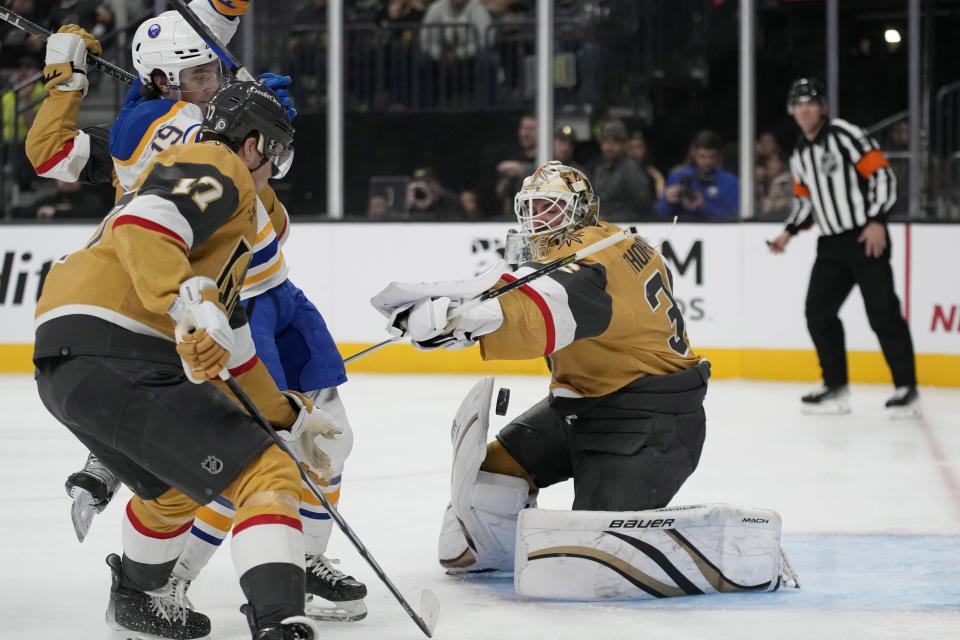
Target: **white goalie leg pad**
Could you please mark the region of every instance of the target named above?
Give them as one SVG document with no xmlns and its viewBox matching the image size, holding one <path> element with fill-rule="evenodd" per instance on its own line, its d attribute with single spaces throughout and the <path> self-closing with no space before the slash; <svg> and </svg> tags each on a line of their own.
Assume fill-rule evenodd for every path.
<svg viewBox="0 0 960 640">
<path fill-rule="evenodd" d="M 780 534 L 782 521 L 776 512 L 764 509 L 745 508 L 724 504 L 713 504 L 635 512 L 561 511 L 526 509 L 519 516 L 515 570 L 515 588 L 520 595 L 536 598 L 591 601 L 668 597 L 720 592 L 771 591 L 780 587 L 781 565 Z"/>
<path fill-rule="evenodd" d="M 453 450 L 453 462 L 451 476 L 451 501 L 445 514 L 439 541 L 439 561 L 449 573 L 513 568 L 517 515 L 530 501 L 527 481 L 521 478 L 479 471 L 485 457 L 491 398 L 495 379 L 487 376 L 470 390 L 457 412 L 451 431 Z"/>
</svg>

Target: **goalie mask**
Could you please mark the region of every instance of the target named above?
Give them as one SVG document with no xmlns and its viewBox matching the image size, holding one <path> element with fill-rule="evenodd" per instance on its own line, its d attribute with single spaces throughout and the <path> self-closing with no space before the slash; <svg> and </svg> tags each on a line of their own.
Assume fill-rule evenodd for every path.
<svg viewBox="0 0 960 640">
<path fill-rule="evenodd" d="M 524 179 L 523 185 L 514 200 L 514 208 L 519 224 L 519 235 L 529 239 L 535 259 L 542 258 L 550 247 L 561 244 L 577 229 L 598 224 L 599 202 L 586 175 L 577 169 L 562 164 L 558 161 L 550 161 L 542 166 L 532 175 Z"/>
<path fill-rule="evenodd" d="M 238 150 L 248 136 L 255 131 L 259 136 L 257 149 L 264 159 L 263 163 L 270 161 L 274 164 L 271 178 L 278 179 L 284 176 L 292 164 L 294 152 L 293 147 L 294 130 L 284 107 L 272 91 L 258 82 L 248 81 L 235 81 L 224 85 L 213 95 L 207 105 L 206 115 L 201 126 L 202 140 L 214 139 L 223 141 L 234 150 Z"/>
</svg>

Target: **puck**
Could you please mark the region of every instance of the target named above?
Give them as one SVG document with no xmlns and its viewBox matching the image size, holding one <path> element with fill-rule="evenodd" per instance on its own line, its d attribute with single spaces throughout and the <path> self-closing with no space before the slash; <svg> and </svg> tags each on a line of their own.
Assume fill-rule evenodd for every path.
<svg viewBox="0 0 960 640">
<path fill-rule="evenodd" d="M 510 396 L 510 392 L 509 388 L 500 388 L 498 392 L 495 407 L 495 413 L 500 416 L 505 416 L 508 408 Z"/>
</svg>

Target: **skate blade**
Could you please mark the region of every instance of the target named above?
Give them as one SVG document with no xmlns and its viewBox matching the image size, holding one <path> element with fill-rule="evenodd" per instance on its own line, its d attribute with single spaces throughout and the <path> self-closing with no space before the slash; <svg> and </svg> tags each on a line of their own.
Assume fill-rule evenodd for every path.
<svg viewBox="0 0 960 640">
<path fill-rule="evenodd" d="M 801 413 L 805 415 L 845 415 L 851 413 L 851 407 L 848 405 L 843 405 L 833 404 L 824 406 L 824 405 L 801 404 Z"/>
<path fill-rule="evenodd" d="M 320 621 L 349 622 L 361 620 L 367 616 L 368 611 L 363 599 L 351 601 L 333 602 L 311 595 L 305 600 L 305 615 L 314 620 Z"/>
<path fill-rule="evenodd" d="M 74 489 L 75 493 L 74 499 L 71 508 L 71 518 L 75 532 L 79 542 L 83 542 L 91 526 L 93 519 L 97 512 L 93 504 L 93 499 L 91 494 L 87 491 L 78 487 Z"/>
<path fill-rule="evenodd" d="M 122 627 L 108 619 L 108 626 L 110 626 L 110 640 L 170 640 L 170 637 L 154 634 L 134 631 Z M 210 635 L 208 634 L 192 639 L 195 640 L 210 640 Z"/>
<path fill-rule="evenodd" d="M 922 417 L 922 409 L 918 406 L 910 406 L 906 407 L 899 407 L 887 408 L 886 410 L 890 419 L 895 420 L 918 418 Z"/>
</svg>

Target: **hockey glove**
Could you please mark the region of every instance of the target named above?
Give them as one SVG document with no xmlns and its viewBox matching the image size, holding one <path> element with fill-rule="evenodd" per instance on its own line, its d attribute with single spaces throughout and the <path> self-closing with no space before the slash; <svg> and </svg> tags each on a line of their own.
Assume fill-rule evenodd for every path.
<svg viewBox="0 0 960 640">
<path fill-rule="evenodd" d="M 489 300 L 461 314 L 456 314 L 456 309 L 466 301 L 444 297 L 423 299 L 412 306 L 407 319 L 407 332 L 414 347 L 426 351 L 438 349 L 457 350 L 473 346 L 478 338 L 499 329 L 503 323 L 503 315 L 498 300 Z"/>
<path fill-rule="evenodd" d="M 56 88 L 62 91 L 82 91 L 86 97 L 89 83 L 87 75 L 87 52 L 99 55 L 103 49 L 95 37 L 77 25 L 69 24 L 61 27 L 57 33 L 50 36 L 47 41 L 43 77 L 44 88 L 48 91 Z"/>
<path fill-rule="evenodd" d="M 285 391 L 284 393 L 293 404 L 299 407 L 299 414 L 288 430 L 278 430 L 277 433 L 289 443 L 294 444 L 295 451 L 300 457 L 321 480 L 328 483 L 333 477 L 331 458 L 324 449 L 341 436 L 342 431 L 333 425 L 335 418 L 329 413 L 315 406 L 303 395 L 294 391 Z"/>
<path fill-rule="evenodd" d="M 262 73 L 256 80 L 273 91 L 278 98 L 285 109 L 291 123 L 296 116 L 298 112 L 292 105 L 292 99 L 289 93 L 289 87 L 292 81 L 290 76 L 286 76 L 269 73 Z"/>
<path fill-rule="evenodd" d="M 198 384 L 218 377 L 221 370 L 226 366 L 234 346 L 233 333 L 223 307 L 219 300 L 219 291 L 212 279 L 200 275 L 184 280 L 180 288 L 180 295 L 167 312 L 177 321 L 175 332 L 177 343 L 176 349 L 181 358 L 185 372 L 191 381 Z"/>
</svg>

